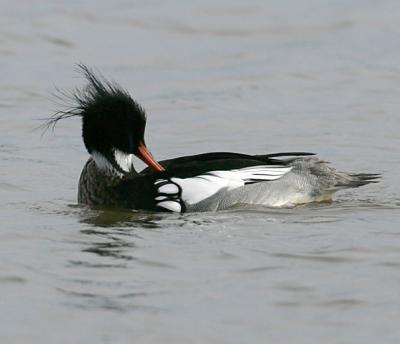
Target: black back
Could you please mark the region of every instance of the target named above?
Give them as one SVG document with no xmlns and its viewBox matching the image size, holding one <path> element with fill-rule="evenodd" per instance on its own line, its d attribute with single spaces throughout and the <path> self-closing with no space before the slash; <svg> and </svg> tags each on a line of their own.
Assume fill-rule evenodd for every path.
<svg viewBox="0 0 400 344">
<path fill-rule="evenodd" d="M 189 178 L 212 171 L 218 170 L 223 171 L 261 165 L 273 165 L 286 166 L 291 159 L 287 160 L 279 160 L 278 157 L 288 157 L 307 156 L 314 155 L 314 153 L 300 152 L 277 153 L 264 155 L 250 155 L 238 153 L 224 152 L 215 152 L 211 153 L 207 153 L 182 157 L 160 161 L 160 164 L 167 170 L 163 172 L 154 172 L 147 168 L 140 172 L 141 175 L 146 175 L 156 173 L 161 177 L 170 177 Z"/>
</svg>

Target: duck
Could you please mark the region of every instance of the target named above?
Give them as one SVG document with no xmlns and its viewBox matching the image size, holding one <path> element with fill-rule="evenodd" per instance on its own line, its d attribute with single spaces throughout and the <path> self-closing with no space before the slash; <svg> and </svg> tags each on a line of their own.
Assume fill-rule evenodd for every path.
<svg viewBox="0 0 400 344">
<path fill-rule="evenodd" d="M 82 118 L 82 139 L 87 151 L 90 155 L 80 175 L 78 186 L 78 203 L 93 207 L 100 206 L 122 208 L 141 211 L 174 212 L 180 213 L 191 212 L 219 211 L 241 206 L 292 207 L 313 202 L 331 202 L 334 194 L 338 191 L 378 182 L 381 174 L 371 173 L 352 173 L 340 172 L 311 152 L 287 152 L 257 155 L 229 152 L 211 152 L 157 161 L 146 146 L 145 139 L 146 113 L 143 107 L 135 101 L 125 89 L 84 65 L 80 63 L 77 68 L 87 81 L 86 87 L 75 91 L 70 98 L 73 102 L 71 106 L 55 113 L 45 123 L 46 128 L 53 127 L 62 119 L 73 117 Z M 148 167 L 138 172 L 133 165 L 134 155 L 142 160 Z"/>
</svg>

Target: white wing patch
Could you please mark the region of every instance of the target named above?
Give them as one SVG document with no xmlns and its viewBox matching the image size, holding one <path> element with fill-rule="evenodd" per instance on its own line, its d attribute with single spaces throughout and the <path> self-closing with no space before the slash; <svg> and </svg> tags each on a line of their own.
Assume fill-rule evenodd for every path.
<svg viewBox="0 0 400 344">
<path fill-rule="evenodd" d="M 182 211 L 181 206 L 179 203 L 180 202 L 172 201 L 162 201 L 157 204 L 158 206 L 171 211 L 176 212 L 180 212 Z"/>
<path fill-rule="evenodd" d="M 182 204 L 181 196 L 179 186 L 173 182 L 167 179 L 159 179 L 155 181 L 155 185 L 157 188 L 158 195 L 154 198 L 157 206 L 173 212 L 181 212 L 185 210 L 181 208 L 185 206 Z"/>
<path fill-rule="evenodd" d="M 158 188 L 158 192 L 162 193 L 171 194 L 175 194 L 179 193 L 179 189 L 177 185 L 170 183 L 171 184 L 166 184 Z"/>
<path fill-rule="evenodd" d="M 240 169 L 225 171 L 212 171 L 195 177 L 187 178 L 171 178 L 171 181 L 179 185 L 182 190 L 182 200 L 189 204 L 195 204 L 213 195 L 219 191 L 225 188 L 229 191 L 248 184 L 252 183 L 277 180 L 290 171 L 293 167 L 286 167 L 271 165 L 261 165 L 259 166 L 249 167 Z"/>
</svg>

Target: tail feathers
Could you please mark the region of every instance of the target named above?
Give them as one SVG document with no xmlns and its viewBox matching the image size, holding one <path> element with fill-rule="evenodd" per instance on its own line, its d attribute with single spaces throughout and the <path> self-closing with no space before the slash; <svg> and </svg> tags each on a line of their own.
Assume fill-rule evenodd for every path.
<svg viewBox="0 0 400 344">
<path fill-rule="evenodd" d="M 340 179 L 335 185 L 336 188 L 353 188 L 363 186 L 372 183 L 378 183 L 381 176 L 380 174 L 379 174 L 358 173 L 360 174 L 347 174 L 346 177 Z"/>
</svg>

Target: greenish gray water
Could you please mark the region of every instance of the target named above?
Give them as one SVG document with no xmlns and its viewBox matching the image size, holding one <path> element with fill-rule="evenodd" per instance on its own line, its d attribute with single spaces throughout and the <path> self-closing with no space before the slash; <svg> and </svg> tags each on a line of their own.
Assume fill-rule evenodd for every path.
<svg viewBox="0 0 400 344">
<path fill-rule="evenodd" d="M 400 341 L 398 322 L 400 315 L 400 188 L 399 184 L 400 108 L 400 3 L 393 1 L 249 1 L 242 5 L 227 1 L 192 2 L 119 1 L 36 3 L 27 2 L 2 2 L 0 40 L 1 81 L 0 86 L 0 341 L 6 343 L 396 343 Z M 344 171 L 384 173 L 382 183 L 341 193 L 332 204 L 312 205 L 290 209 L 247 208 L 217 213 L 174 215 L 87 209 L 76 204 L 77 180 L 87 156 L 80 138 L 80 123 L 76 120 L 64 120 L 52 135 L 33 130 L 43 118 L 59 108 L 53 101 L 54 85 L 67 90 L 84 84 L 74 71 L 75 62 L 84 62 L 121 83 L 145 106 L 148 114 L 147 142 L 157 159 L 210 151 L 236 151 L 258 153 L 297 150 L 312 151 Z"/>
</svg>

